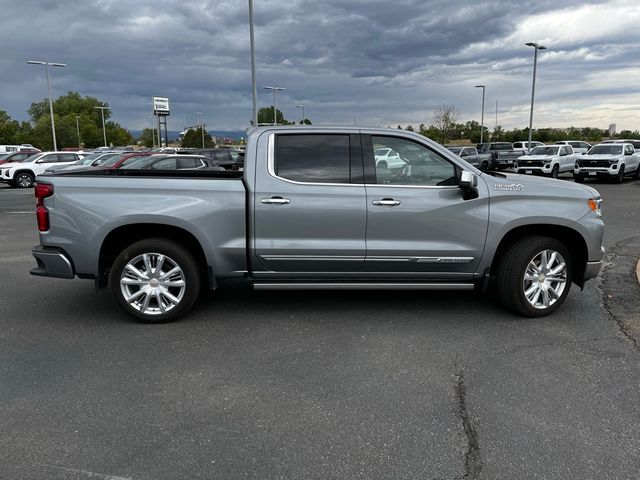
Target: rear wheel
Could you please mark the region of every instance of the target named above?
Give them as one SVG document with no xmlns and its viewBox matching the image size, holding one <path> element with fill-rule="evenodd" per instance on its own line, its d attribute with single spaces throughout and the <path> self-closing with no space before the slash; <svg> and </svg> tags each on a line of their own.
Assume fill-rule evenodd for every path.
<svg viewBox="0 0 640 480">
<path fill-rule="evenodd" d="M 632 178 L 636 180 L 640 178 L 640 164 L 639 162 L 638 166 L 635 171 L 632 177 Z"/>
<path fill-rule="evenodd" d="M 29 188 L 34 186 L 34 176 L 27 172 L 20 172 L 15 176 L 14 183 L 17 187 L 22 188 Z"/>
<path fill-rule="evenodd" d="M 538 317 L 547 315 L 559 308 L 566 298 L 571 287 L 571 258 L 569 252 L 563 244 L 553 238 L 538 236 L 529 236 L 516 242 L 510 246 L 500 260 L 497 271 L 497 292 L 499 300 L 509 309 L 515 312 L 528 317 Z"/>
<path fill-rule="evenodd" d="M 176 242 L 161 238 L 152 238 L 137 242 L 125 248 L 115 260 L 109 278 L 109 285 L 112 294 L 123 309 L 143 323 L 161 323 L 173 321 L 187 313 L 196 301 L 200 292 L 201 278 L 197 263 L 189 251 Z"/>
</svg>

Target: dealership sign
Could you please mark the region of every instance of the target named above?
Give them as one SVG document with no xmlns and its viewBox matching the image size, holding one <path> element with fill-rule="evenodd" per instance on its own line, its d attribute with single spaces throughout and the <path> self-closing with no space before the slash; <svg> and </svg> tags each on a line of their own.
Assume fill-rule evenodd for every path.
<svg viewBox="0 0 640 480">
<path fill-rule="evenodd" d="M 166 116 L 170 115 L 169 105 L 169 101 L 168 97 L 161 97 L 153 96 L 153 110 L 155 115 L 166 115 Z"/>
</svg>

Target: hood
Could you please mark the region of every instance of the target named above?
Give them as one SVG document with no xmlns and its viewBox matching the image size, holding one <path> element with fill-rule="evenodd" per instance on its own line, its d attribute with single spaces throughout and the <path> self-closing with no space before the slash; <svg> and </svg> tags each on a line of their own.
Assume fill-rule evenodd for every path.
<svg viewBox="0 0 640 480">
<path fill-rule="evenodd" d="M 552 159 L 557 157 L 557 155 L 525 155 L 520 157 L 519 156 L 518 160 L 539 160 Z"/>
<path fill-rule="evenodd" d="M 623 154 L 619 154 L 615 155 L 611 154 L 585 154 L 581 156 L 583 160 L 619 160 L 622 156 L 623 158 Z"/>
<path fill-rule="evenodd" d="M 14 167 L 20 165 L 25 165 L 29 162 L 12 162 L 10 163 L 0 164 L 0 169 L 2 169 Z"/>
<path fill-rule="evenodd" d="M 523 175 L 507 173 L 502 173 L 506 178 L 493 176 L 483 173 L 482 177 L 487 183 L 492 195 L 501 192 L 514 194 L 551 196 L 570 197 L 575 197 L 588 199 L 600 196 L 599 192 L 590 186 L 557 179 L 527 175 Z"/>
</svg>

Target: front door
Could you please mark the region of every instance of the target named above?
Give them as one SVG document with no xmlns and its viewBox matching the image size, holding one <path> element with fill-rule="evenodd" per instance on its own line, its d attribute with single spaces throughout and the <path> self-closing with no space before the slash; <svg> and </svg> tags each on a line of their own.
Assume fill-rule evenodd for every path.
<svg viewBox="0 0 640 480">
<path fill-rule="evenodd" d="M 292 126 L 292 133 L 268 133 L 266 162 L 258 158 L 254 197 L 254 246 L 253 271 L 264 276 L 276 271 L 280 277 L 287 273 L 300 277 L 310 273 L 312 277 L 333 272 L 362 272 L 365 254 L 366 206 L 360 137 L 356 132 L 334 133 L 296 133 Z"/>
<path fill-rule="evenodd" d="M 363 153 L 365 162 L 367 203 L 366 268 L 368 272 L 386 273 L 394 276 L 463 279 L 472 278 L 483 253 L 488 225 L 488 193 L 484 182 L 479 182 L 479 198 L 464 200 L 458 185 L 456 170 L 460 168 L 436 150 L 410 137 L 363 135 Z M 372 151 L 386 147 L 398 152 L 406 165 L 398 171 L 391 171 L 375 164 Z"/>
</svg>

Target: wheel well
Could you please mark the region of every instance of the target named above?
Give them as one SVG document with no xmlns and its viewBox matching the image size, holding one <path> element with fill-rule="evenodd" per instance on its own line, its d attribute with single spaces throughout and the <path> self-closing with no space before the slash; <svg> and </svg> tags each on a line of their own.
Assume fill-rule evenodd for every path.
<svg viewBox="0 0 640 480">
<path fill-rule="evenodd" d="M 26 169 L 22 169 L 20 170 L 16 170 L 14 173 L 13 178 L 15 179 L 16 176 L 22 173 L 27 173 L 33 177 L 35 180 L 36 175 L 30 170 Z"/>
<path fill-rule="evenodd" d="M 588 256 L 587 244 L 581 234 L 571 228 L 557 225 L 536 224 L 518 227 L 508 232 L 501 240 L 495 253 L 490 272 L 492 276 L 495 276 L 498 264 L 502 256 L 508 247 L 516 241 L 527 236 L 538 235 L 553 238 L 559 241 L 566 247 L 570 254 L 572 259 L 572 272 L 573 282 L 582 287 L 584 282 L 582 280 Z"/>
<path fill-rule="evenodd" d="M 105 238 L 100 249 L 99 260 L 99 269 L 97 283 L 99 288 L 106 288 L 111 267 L 113 263 L 122 250 L 132 244 L 144 239 L 158 237 L 175 241 L 187 248 L 194 257 L 201 271 L 202 278 L 211 288 L 214 281 L 200 242 L 188 231 L 178 227 L 160 224 L 145 224 L 123 225 L 110 232 Z"/>
</svg>

